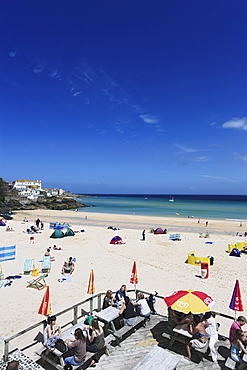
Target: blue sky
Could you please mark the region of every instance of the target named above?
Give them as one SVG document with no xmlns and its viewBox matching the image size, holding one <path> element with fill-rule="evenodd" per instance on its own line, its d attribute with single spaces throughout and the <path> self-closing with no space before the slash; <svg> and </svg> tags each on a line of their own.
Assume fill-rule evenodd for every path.
<svg viewBox="0 0 247 370">
<path fill-rule="evenodd" d="M 44 0 L 0 1 L 0 63 L 1 125 L 0 144 L 2 156 L 0 176 L 9 182 L 18 179 L 40 179 L 44 187 L 58 187 L 81 193 L 234 194 L 247 194 L 247 71 L 246 67 L 247 53 L 247 0 L 158 0 L 154 1 L 146 0 L 89 0 Z"/>
</svg>

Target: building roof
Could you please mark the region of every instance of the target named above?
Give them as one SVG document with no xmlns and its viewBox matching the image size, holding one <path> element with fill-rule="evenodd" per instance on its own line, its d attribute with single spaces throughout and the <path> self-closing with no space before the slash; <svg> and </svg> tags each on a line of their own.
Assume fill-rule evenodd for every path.
<svg viewBox="0 0 247 370">
<path fill-rule="evenodd" d="M 18 179 L 20 180 L 15 180 L 12 182 L 37 182 L 41 183 L 41 180 L 28 180 L 20 179 L 22 180 Z"/>
</svg>

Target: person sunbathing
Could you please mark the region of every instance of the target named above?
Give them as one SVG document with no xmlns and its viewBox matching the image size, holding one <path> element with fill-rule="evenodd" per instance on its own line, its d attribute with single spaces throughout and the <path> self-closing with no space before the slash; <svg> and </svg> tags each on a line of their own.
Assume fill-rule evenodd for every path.
<svg viewBox="0 0 247 370">
<path fill-rule="evenodd" d="M 9 227 L 8 225 L 5 230 L 6 231 L 16 231 L 14 229 Z"/>
<path fill-rule="evenodd" d="M 64 275 L 65 274 L 70 274 L 70 276 L 73 272 L 75 268 L 75 265 L 72 259 L 72 257 L 70 257 L 68 262 L 65 261 L 63 267 L 62 265 L 62 269 L 61 273 Z"/>
<path fill-rule="evenodd" d="M 45 256 L 50 256 L 50 260 L 53 261 L 55 261 L 55 257 L 51 256 L 50 250 L 51 250 L 50 246 L 46 251 L 44 255 Z"/>
<path fill-rule="evenodd" d="M 57 247 L 55 244 L 53 247 L 54 250 L 61 250 L 61 247 Z"/>
</svg>

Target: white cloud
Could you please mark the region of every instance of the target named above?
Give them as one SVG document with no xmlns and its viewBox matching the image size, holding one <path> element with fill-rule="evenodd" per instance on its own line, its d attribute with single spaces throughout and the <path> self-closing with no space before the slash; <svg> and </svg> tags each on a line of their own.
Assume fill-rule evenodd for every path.
<svg viewBox="0 0 247 370">
<path fill-rule="evenodd" d="M 158 123 L 159 121 L 155 118 L 149 115 L 139 115 L 139 116 L 145 123 L 150 124 Z"/>
<path fill-rule="evenodd" d="M 202 177 L 213 179 L 225 180 L 227 178 L 225 177 L 216 176 L 208 175 L 202 175 Z"/>
<path fill-rule="evenodd" d="M 247 154 L 241 154 L 234 152 L 233 155 L 237 158 L 241 160 L 246 163 L 247 163 Z"/>
<path fill-rule="evenodd" d="M 247 131 L 247 117 L 242 117 L 244 118 L 234 118 L 228 121 L 223 124 L 222 125 L 223 128 L 229 128 L 240 129 L 246 131 Z"/>
<path fill-rule="evenodd" d="M 187 147 L 183 145 L 177 144 L 173 144 L 180 149 L 181 149 L 181 153 L 190 153 L 197 152 L 197 150 L 189 147 Z"/>
</svg>

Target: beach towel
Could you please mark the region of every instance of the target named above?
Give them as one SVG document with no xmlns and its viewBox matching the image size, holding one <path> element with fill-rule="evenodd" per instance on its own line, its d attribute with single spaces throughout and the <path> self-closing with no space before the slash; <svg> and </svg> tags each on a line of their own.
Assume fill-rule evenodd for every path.
<svg viewBox="0 0 247 370">
<path fill-rule="evenodd" d="M 70 275 L 62 275 L 60 279 L 57 280 L 61 283 L 66 282 L 71 282 L 72 280 L 72 276 Z"/>
</svg>

